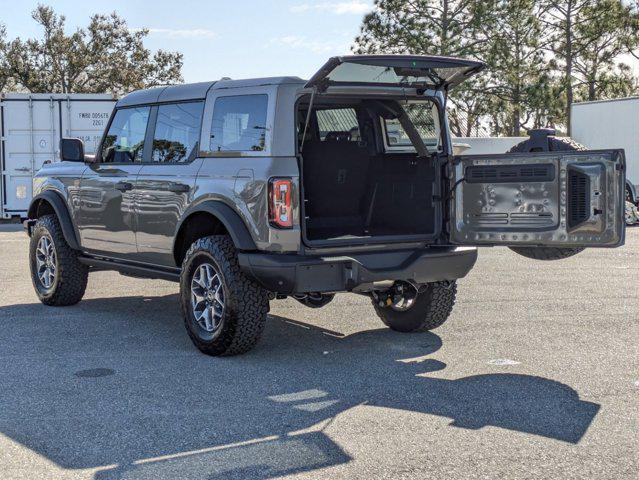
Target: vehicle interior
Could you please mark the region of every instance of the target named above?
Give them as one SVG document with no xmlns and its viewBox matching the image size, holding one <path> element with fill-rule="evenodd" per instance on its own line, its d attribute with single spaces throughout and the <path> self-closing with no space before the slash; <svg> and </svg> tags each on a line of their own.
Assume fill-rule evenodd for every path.
<svg viewBox="0 0 639 480">
<path fill-rule="evenodd" d="M 340 242 L 353 244 L 402 237 L 432 238 L 439 234 L 441 222 L 441 202 L 434 200 L 440 197 L 440 170 L 435 157 L 442 147 L 438 109 L 432 101 L 414 101 L 381 99 L 333 97 L 320 95 L 313 99 L 309 116 L 310 98 L 302 98 L 298 104 L 298 135 L 301 158 L 304 212 L 304 232 L 307 243 L 316 244 Z"/>
</svg>

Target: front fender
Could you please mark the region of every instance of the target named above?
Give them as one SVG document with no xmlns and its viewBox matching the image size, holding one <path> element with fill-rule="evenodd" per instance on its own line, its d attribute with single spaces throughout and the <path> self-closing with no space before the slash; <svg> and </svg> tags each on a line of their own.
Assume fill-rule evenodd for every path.
<svg viewBox="0 0 639 480">
<path fill-rule="evenodd" d="M 38 215 L 38 211 L 42 202 L 46 202 L 51 206 L 55 213 L 61 226 L 64 238 L 72 249 L 80 250 L 79 236 L 71 217 L 67 204 L 60 194 L 52 190 L 46 190 L 32 198 L 28 211 L 28 219 L 36 219 Z"/>
</svg>

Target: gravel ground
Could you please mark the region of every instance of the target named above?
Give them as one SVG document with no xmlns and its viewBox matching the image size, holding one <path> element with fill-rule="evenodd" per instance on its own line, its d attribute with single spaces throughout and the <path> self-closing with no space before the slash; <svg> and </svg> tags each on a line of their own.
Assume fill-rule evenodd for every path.
<svg viewBox="0 0 639 480">
<path fill-rule="evenodd" d="M 458 302 L 448 323 L 431 334 L 401 335 L 382 328 L 367 298 L 340 294 L 326 309 L 310 310 L 291 300 L 273 302 L 266 334 L 256 350 L 237 358 L 208 358 L 191 345 L 179 315 L 175 283 L 130 279 L 111 272 L 93 273 L 84 302 L 70 308 L 48 308 L 38 304 L 28 276 L 26 236 L 11 225 L 0 227 L 0 479 L 102 479 L 367 478 L 575 478 L 639 478 L 639 270 L 639 228 L 629 228 L 626 247 L 613 250 L 590 250 L 571 259 L 551 263 L 533 262 L 504 249 L 482 249 L 476 269 L 459 284 Z"/>
</svg>

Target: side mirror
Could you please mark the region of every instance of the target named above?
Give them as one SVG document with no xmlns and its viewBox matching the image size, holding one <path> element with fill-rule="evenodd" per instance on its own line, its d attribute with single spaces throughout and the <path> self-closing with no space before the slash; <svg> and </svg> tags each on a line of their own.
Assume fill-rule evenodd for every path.
<svg viewBox="0 0 639 480">
<path fill-rule="evenodd" d="M 62 161 L 81 162 L 85 162 L 84 148 L 84 144 L 82 140 L 77 138 L 62 138 L 60 142 L 60 156 Z"/>
</svg>

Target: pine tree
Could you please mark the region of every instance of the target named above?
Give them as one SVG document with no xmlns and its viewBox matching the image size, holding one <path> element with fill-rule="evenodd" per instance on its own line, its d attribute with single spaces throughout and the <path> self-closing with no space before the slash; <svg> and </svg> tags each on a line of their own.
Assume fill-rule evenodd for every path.
<svg viewBox="0 0 639 480">
<path fill-rule="evenodd" d="M 492 130 L 496 135 L 521 136 L 522 128 L 538 126 L 547 121 L 549 115 L 544 107 L 549 100 L 552 83 L 548 70 L 542 43 L 542 24 L 539 17 L 542 12 L 535 0 L 499 0 L 495 13 L 499 21 L 490 23 L 490 31 L 484 33 L 489 40 L 487 60 L 489 67 L 490 82 L 488 87 L 491 97 Z"/>
<path fill-rule="evenodd" d="M 374 53 L 394 53 L 454 56 L 473 58 L 481 58 L 485 52 L 488 41 L 484 34 L 488 22 L 493 21 L 494 1 L 466 0 L 375 0 L 374 10 L 364 18 L 360 34 L 355 40 L 354 52 L 359 54 Z M 450 111 L 451 128 L 456 136 L 468 136 L 477 129 L 480 117 L 487 112 L 486 92 L 483 78 L 476 78 L 455 89 L 451 94 L 452 107 Z"/>
</svg>

